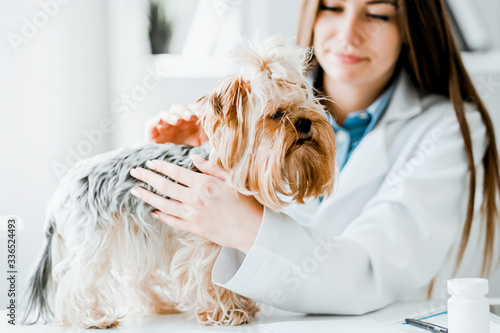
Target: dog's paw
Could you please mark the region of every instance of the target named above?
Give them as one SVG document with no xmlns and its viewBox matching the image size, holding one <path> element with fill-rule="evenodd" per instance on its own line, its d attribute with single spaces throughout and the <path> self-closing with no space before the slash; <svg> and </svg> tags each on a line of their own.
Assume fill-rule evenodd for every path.
<svg viewBox="0 0 500 333">
<path fill-rule="evenodd" d="M 225 326 L 235 326 L 243 324 L 249 323 L 255 315 L 259 310 L 258 306 L 254 304 L 247 309 L 235 309 L 228 311 L 224 311 L 220 308 L 217 308 L 211 311 L 203 312 L 201 311 L 196 313 L 196 317 L 201 326 L 206 326 L 210 325 Z"/>
</svg>

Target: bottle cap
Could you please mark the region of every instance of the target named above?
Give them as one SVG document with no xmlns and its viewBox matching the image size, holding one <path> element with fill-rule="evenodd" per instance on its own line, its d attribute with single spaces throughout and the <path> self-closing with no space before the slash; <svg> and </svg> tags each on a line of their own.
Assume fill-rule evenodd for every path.
<svg viewBox="0 0 500 333">
<path fill-rule="evenodd" d="M 447 289 L 449 294 L 456 295 L 466 295 L 470 296 L 479 295 L 484 295 L 488 293 L 489 287 L 487 279 L 477 278 L 462 278 L 458 279 L 452 279 L 447 281 Z"/>
</svg>

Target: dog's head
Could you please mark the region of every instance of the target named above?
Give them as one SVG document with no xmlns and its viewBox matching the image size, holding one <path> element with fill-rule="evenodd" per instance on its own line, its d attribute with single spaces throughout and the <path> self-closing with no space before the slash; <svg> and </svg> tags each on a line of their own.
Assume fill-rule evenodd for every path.
<svg viewBox="0 0 500 333">
<path fill-rule="evenodd" d="M 298 47 L 286 47 L 284 41 L 275 38 L 265 41 L 262 45 L 242 50 L 237 53 L 237 58 L 243 65 L 242 75 L 228 77 L 212 92 L 200 100 L 202 112 L 201 124 L 213 147 L 210 159 L 229 172 L 231 184 L 243 193 L 254 195 L 262 204 L 276 210 L 286 205 L 288 200 L 283 200 L 284 195 L 302 204 L 306 198 L 330 194 L 333 189 L 335 170 L 335 142 L 333 130 L 326 118 L 324 108 L 314 97 L 312 92 L 308 89 L 304 72 L 309 50 Z"/>
</svg>

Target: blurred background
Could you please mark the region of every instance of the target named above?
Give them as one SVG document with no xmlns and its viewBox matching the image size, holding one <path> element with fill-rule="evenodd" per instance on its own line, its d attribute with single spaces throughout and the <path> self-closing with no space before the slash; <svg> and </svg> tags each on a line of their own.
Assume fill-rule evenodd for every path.
<svg viewBox="0 0 500 333">
<path fill-rule="evenodd" d="M 262 39 L 271 35 L 294 37 L 298 0 L 165 0 L 159 1 L 137 0 L 62 0 L 18 1 L 0 0 L 0 139 L 0 204 L 1 230 L 5 231 L 6 216 L 17 215 L 24 225 L 18 242 L 19 287 L 23 288 L 25 278 L 42 245 L 45 208 L 63 174 L 79 160 L 110 150 L 143 142 L 145 121 L 167 109 L 173 102 L 188 104 L 195 101 L 213 88 L 218 80 L 235 69 L 226 56 L 240 37 L 252 38 L 257 32 Z M 449 0 L 449 7 L 454 19 L 455 32 L 461 46 L 466 64 L 495 122 L 499 138 L 500 130 L 500 0 Z M 0 267 L 5 263 L 5 233 L 1 232 Z M 6 283 L 2 277 L 0 284 L 2 307 Z M 500 296 L 499 283 L 491 286 L 493 294 Z"/>
</svg>

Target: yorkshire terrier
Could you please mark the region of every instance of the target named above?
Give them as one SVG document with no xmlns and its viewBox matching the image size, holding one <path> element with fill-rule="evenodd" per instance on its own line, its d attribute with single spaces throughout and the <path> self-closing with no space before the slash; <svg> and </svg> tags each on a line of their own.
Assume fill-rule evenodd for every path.
<svg viewBox="0 0 500 333">
<path fill-rule="evenodd" d="M 326 118 L 324 109 L 308 86 L 304 73 L 309 50 L 299 47 L 286 47 L 283 40 L 274 38 L 235 53 L 243 69 L 241 74 L 226 77 L 216 89 L 198 101 L 201 125 L 210 142 L 199 147 L 169 144 L 144 144 L 136 147 L 117 150 L 82 161 L 66 174 L 48 206 L 46 222 L 46 244 L 39 262 L 30 280 L 23 323 L 43 321 L 66 327 L 107 328 L 115 326 L 128 314 L 166 314 L 192 311 L 201 325 L 236 325 L 249 322 L 259 308 L 256 302 L 211 283 L 211 271 L 221 246 L 197 235 L 174 229 L 150 216 L 154 208 L 131 195 L 131 189 L 140 185 L 158 194 L 153 188 L 129 176 L 130 169 L 144 166 L 148 160 L 163 160 L 194 170 L 189 154 L 194 153 L 203 156 L 229 172 L 229 181 L 236 191 L 253 195 L 260 203 L 276 211 L 293 201 L 303 203 L 306 198 L 314 198 L 332 193 L 336 169 L 334 133 Z"/>
</svg>

